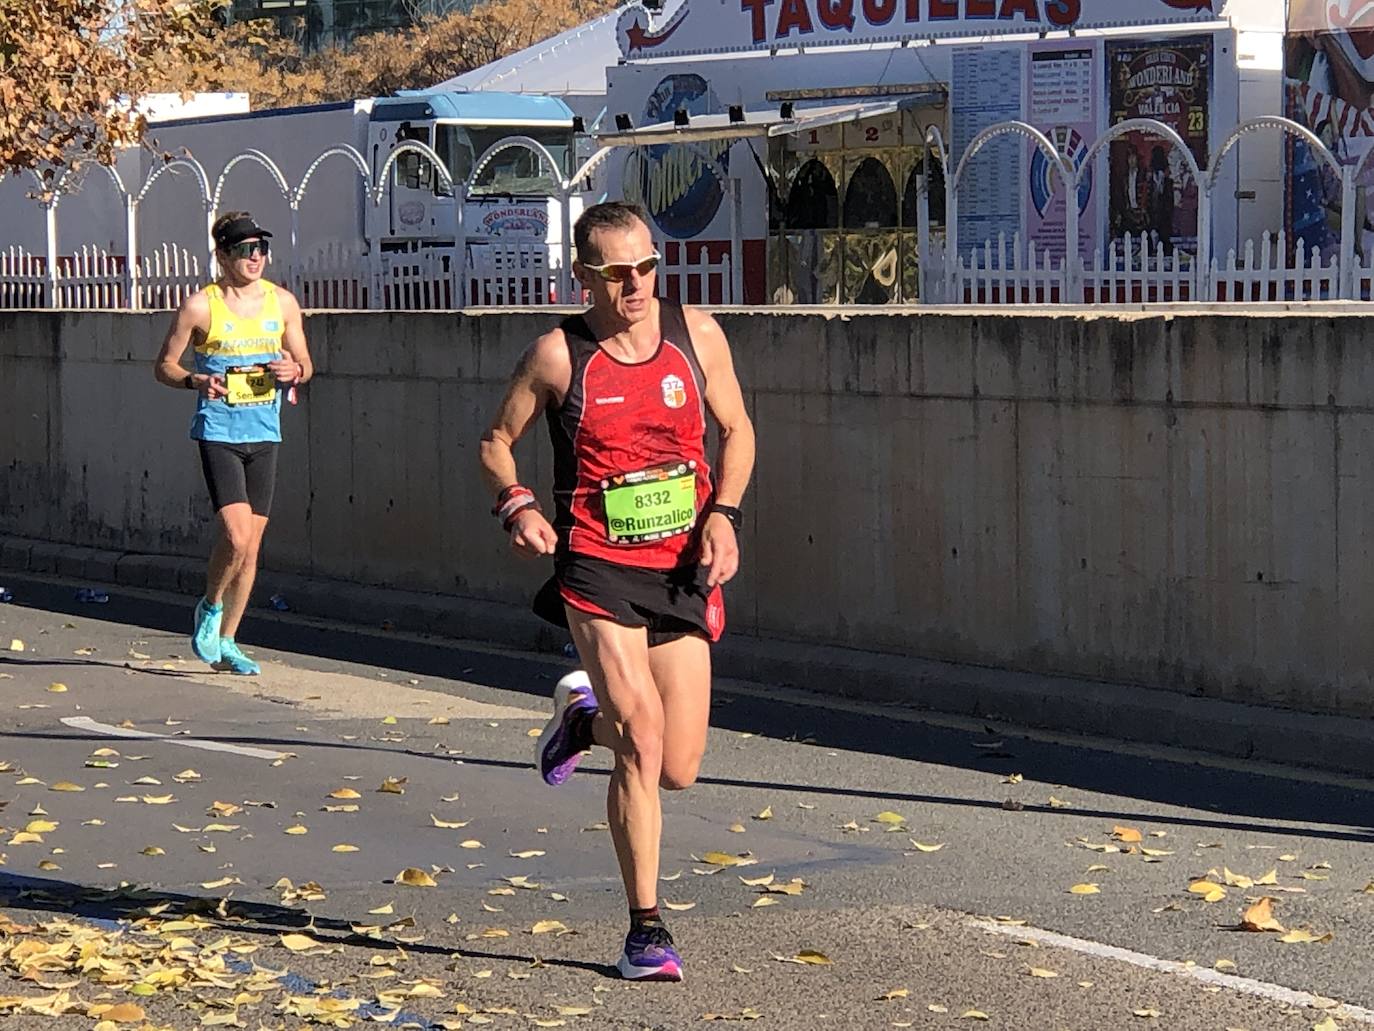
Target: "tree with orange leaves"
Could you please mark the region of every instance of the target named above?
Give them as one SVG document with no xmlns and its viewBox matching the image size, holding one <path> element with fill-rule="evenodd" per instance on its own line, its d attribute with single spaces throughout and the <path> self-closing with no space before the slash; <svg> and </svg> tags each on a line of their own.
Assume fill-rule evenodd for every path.
<svg viewBox="0 0 1374 1031">
<path fill-rule="evenodd" d="M 46 0 L 42 3 L 0 3 L 0 173 L 33 169 L 49 183 L 64 167 L 91 160 L 112 164 L 117 148 L 140 141 L 147 125 L 133 102 L 151 89 L 157 68 L 164 63 L 208 64 L 214 61 L 213 39 L 208 35 L 215 0 Z"/>
</svg>

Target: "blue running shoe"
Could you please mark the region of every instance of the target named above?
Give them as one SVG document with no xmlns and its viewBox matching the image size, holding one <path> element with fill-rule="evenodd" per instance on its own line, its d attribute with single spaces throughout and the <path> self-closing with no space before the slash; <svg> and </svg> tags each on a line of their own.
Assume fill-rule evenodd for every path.
<svg viewBox="0 0 1374 1031">
<path fill-rule="evenodd" d="M 195 609 L 193 625 L 192 646 L 194 654 L 203 661 L 213 665 L 221 660 L 221 644 L 220 629 L 223 610 L 222 605 L 211 606 L 202 596 Z"/>
<path fill-rule="evenodd" d="M 215 664 L 217 670 L 230 672 L 237 675 L 251 676 L 260 674 L 260 668 L 258 664 L 246 656 L 240 651 L 233 638 L 223 637 L 220 641 L 221 661 Z"/>
<path fill-rule="evenodd" d="M 589 732 L 585 729 L 579 735 L 574 728 L 588 728 L 589 722 L 581 717 L 585 713 L 595 714 L 598 709 L 587 674 L 579 670 L 565 676 L 559 681 L 554 694 L 554 713 L 537 741 L 536 750 L 536 764 L 546 785 L 555 786 L 563 784 L 575 769 L 582 753 L 592 745 Z"/>
<path fill-rule="evenodd" d="M 626 939 L 624 950 L 616 965 L 621 976 L 628 980 L 670 981 L 679 982 L 684 980 L 681 958 L 675 948 L 673 940 L 666 927 L 659 923 L 648 923 L 632 929 Z"/>
</svg>

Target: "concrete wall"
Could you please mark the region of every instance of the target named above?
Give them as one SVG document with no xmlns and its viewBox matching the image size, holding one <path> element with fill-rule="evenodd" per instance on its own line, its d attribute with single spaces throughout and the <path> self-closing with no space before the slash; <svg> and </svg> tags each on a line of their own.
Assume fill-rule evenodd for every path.
<svg viewBox="0 0 1374 1031">
<path fill-rule="evenodd" d="M 876 313 L 842 317 L 791 313 L 721 314 L 759 431 L 759 465 L 748 503 L 744 570 L 728 598 L 733 633 L 1143 684 L 1222 698 L 1360 715 L 1374 715 L 1374 569 L 1374 356 L 1365 317 L 1331 314 L 1084 315 Z M 552 314 L 319 313 L 306 322 L 319 376 L 285 418 L 287 439 L 265 562 L 274 570 L 522 604 L 547 570 L 510 557 L 476 478 L 476 442 L 523 345 L 555 320 Z M 194 450 L 185 437 L 193 399 L 154 384 L 150 368 L 166 315 L 0 312 L 0 533 L 131 551 L 197 556 L 206 552 L 210 515 Z M 550 460 L 542 426 L 520 455 L 525 478 L 547 486 Z"/>
</svg>

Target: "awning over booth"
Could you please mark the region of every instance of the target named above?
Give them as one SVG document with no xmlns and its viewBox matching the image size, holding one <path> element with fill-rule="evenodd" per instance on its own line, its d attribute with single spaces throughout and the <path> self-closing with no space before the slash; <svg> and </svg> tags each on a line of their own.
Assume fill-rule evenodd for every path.
<svg viewBox="0 0 1374 1031">
<path fill-rule="evenodd" d="M 599 146 L 633 146 L 778 136 L 799 133 L 831 125 L 852 122 L 894 113 L 908 108 L 928 105 L 932 101 L 928 95 L 919 95 L 850 102 L 803 108 L 786 103 L 763 109 L 737 111 L 734 119 L 727 113 L 691 115 L 684 126 L 671 121 L 656 123 L 641 127 L 596 134 L 596 140 Z"/>
</svg>

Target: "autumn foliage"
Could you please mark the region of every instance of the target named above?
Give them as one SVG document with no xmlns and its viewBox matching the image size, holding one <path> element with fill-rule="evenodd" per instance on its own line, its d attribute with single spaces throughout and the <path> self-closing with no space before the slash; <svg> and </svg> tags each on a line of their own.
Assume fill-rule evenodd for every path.
<svg viewBox="0 0 1374 1031">
<path fill-rule="evenodd" d="M 615 8 L 610 0 L 492 0 L 469 11 L 424 18 L 411 28 L 362 36 L 345 48 L 331 47 L 307 55 L 291 37 L 282 35 L 268 21 L 240 22 L 219 34 L 220 61 L 214 64 L 184 62 L 164 68 L 158 88 L 171 91 L 249 91 L 253 109 L 390 95 L 401 89 L 426 88 L 531 45 Z"/>
<path fill-rule="evenodd" d="M 115 148 L 139 140 L 144 130 L 143 121 L 126 100 L 149 91 L 157 68 L 169 61 L 193 65 L 208 60 L 213 45 L 209 35 L 211 4 L 205 0 L 45 0 L 41 3 L 0 1 L 0 171 L 33 169 L 50 178 L 56 168 L 82 160 L 112 161 Z"/>
<path fill-rule="evenodd" d="M 247 91 L 253 109 L 389 95 L 400 89 L 425 88 L 533 44 L 614 8 L 611 0 L 494 0 L 463 13 L 424 17 L 410 28 L 359 37 L 350 46 L 305 53 L 295 37 L 281 34 L 271 21 L 238 22 L 225 29 L 211 15 L 219 0 L 0 0 L 0 171 L 34 169 L 49 179 L 67 165 L 93 159 L 110 164 L 117 148 L 143 141 L 146 125 L 129 100 L 149 92 Z"/>
</svg>

